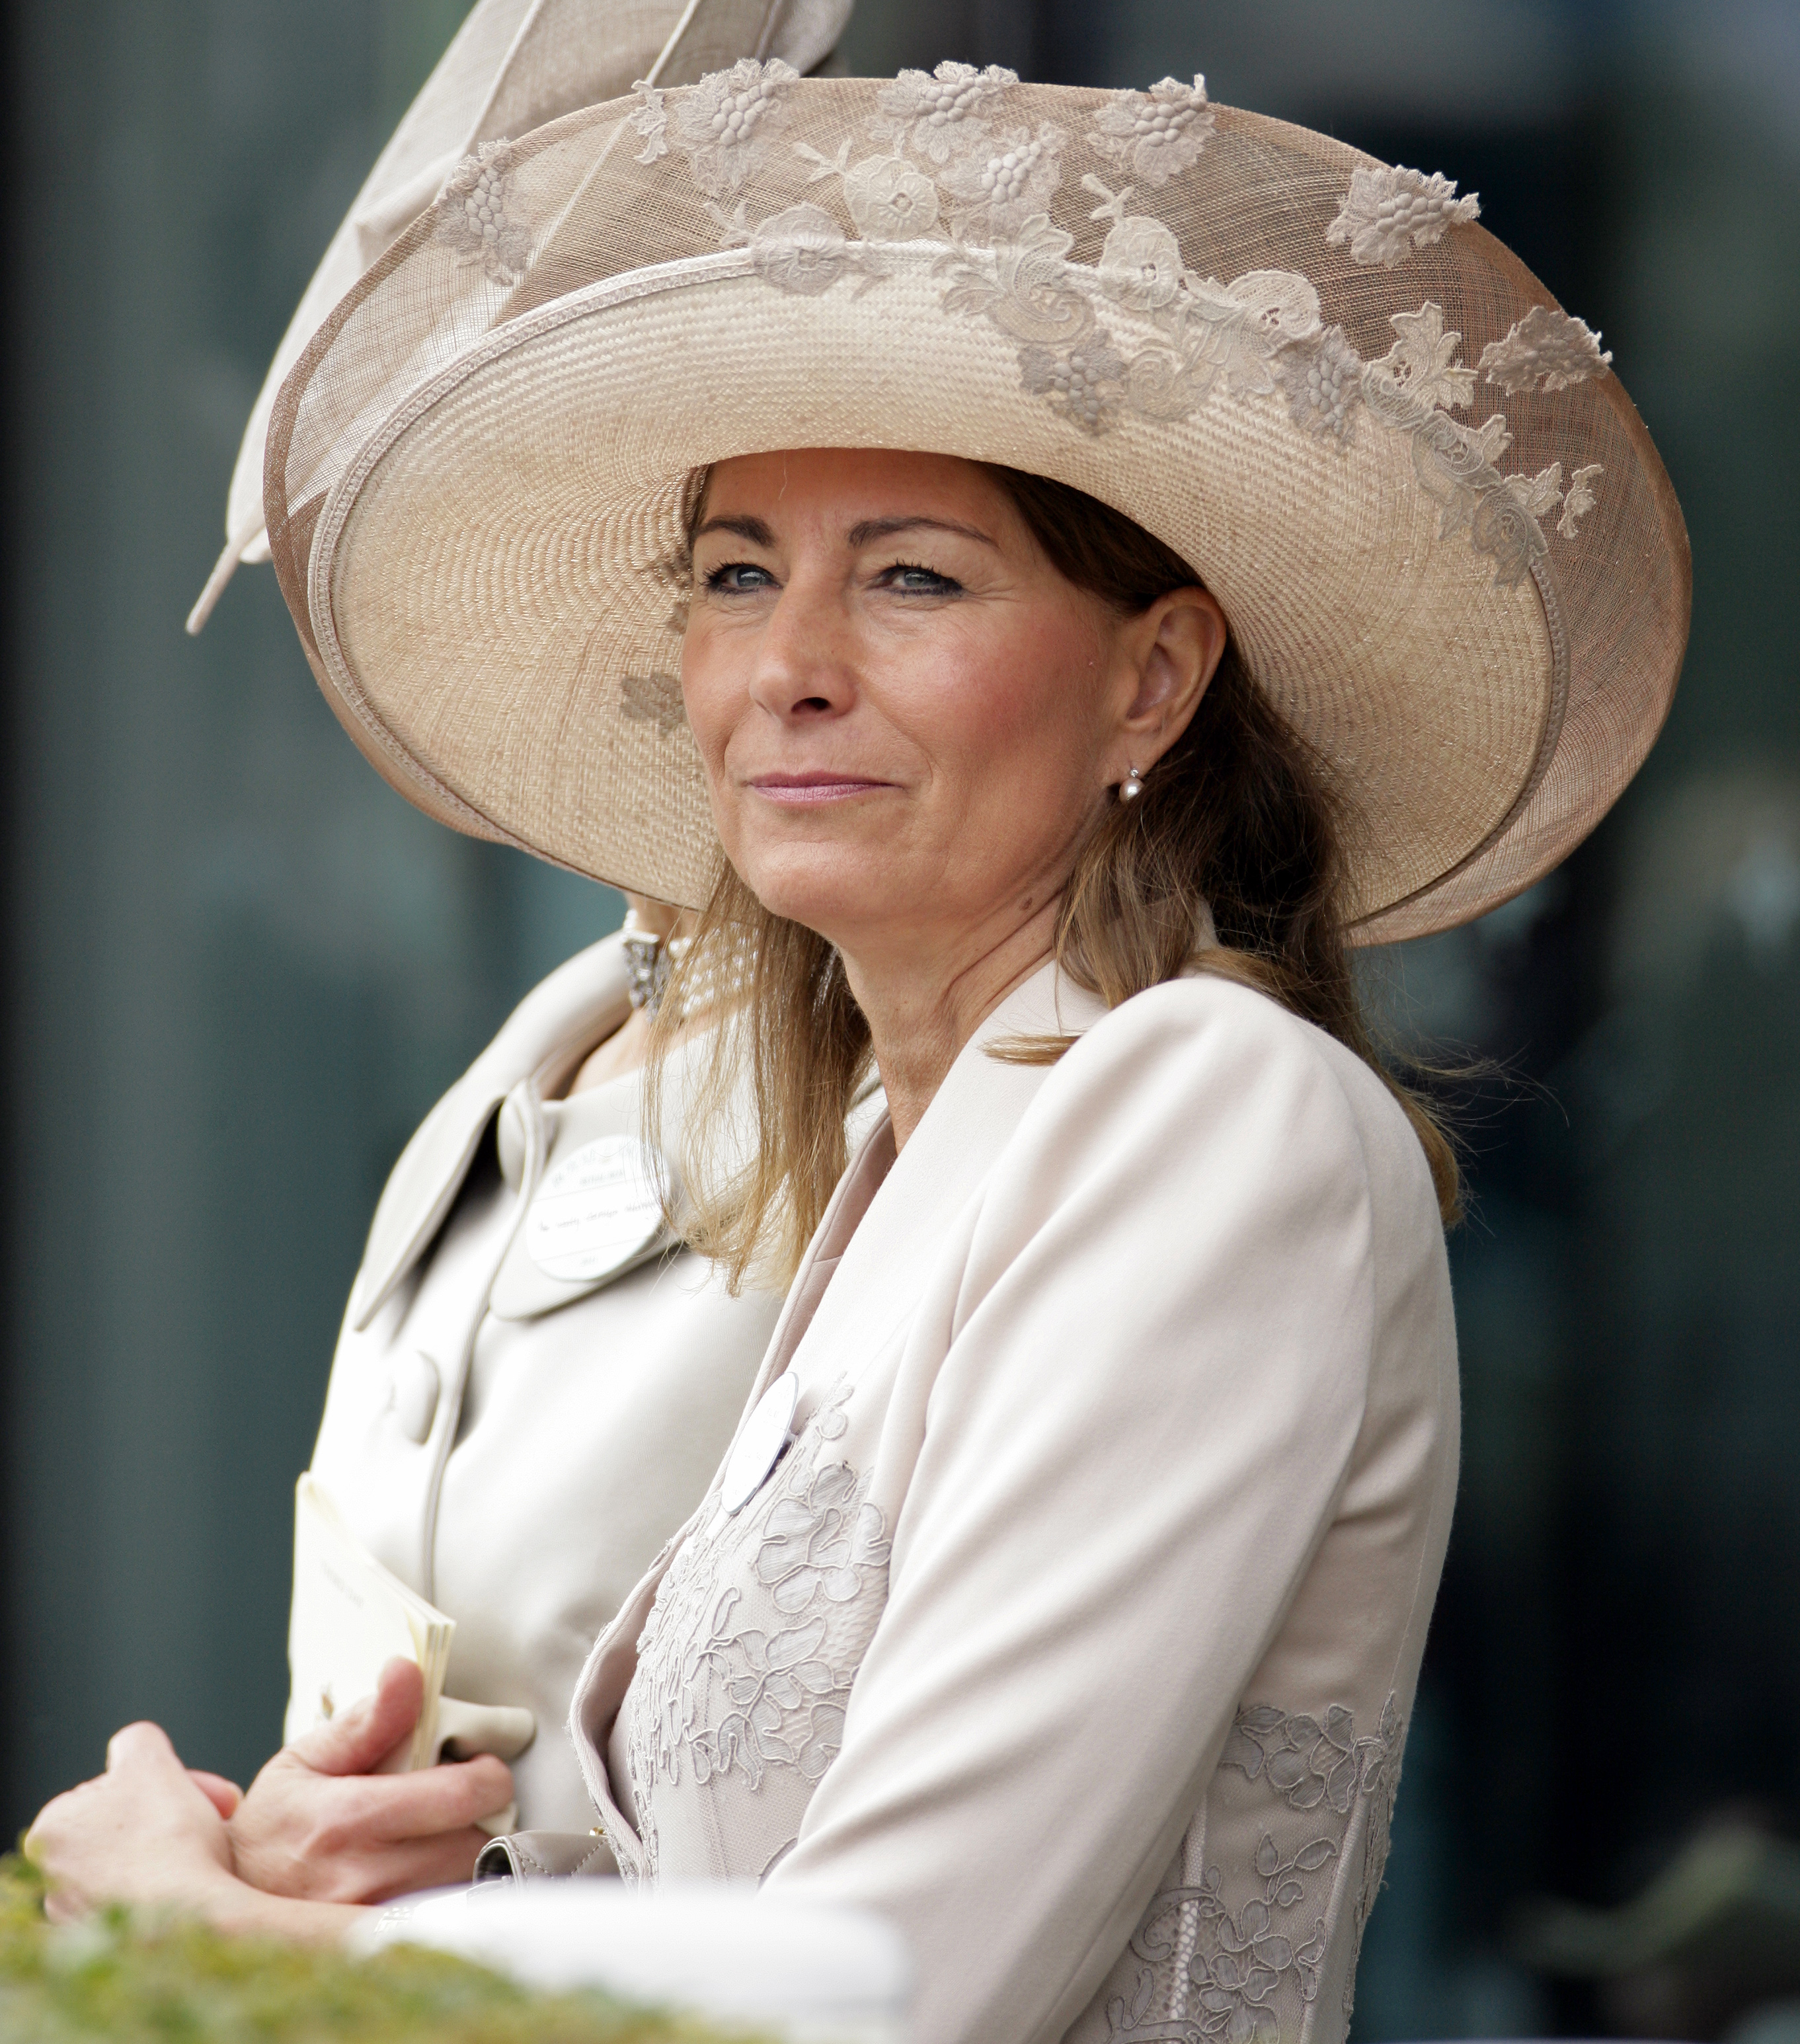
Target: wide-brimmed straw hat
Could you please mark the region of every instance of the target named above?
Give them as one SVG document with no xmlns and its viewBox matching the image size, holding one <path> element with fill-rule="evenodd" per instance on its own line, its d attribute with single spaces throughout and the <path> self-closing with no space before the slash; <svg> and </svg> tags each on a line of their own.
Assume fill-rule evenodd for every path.
<svg viewBox="0 0 1800 2044">
<path fill-rule="evenodd" d="M 1297 127 L 1208 103 L 1199 79 L 1122 92 L 1042 86 L 958 64 L 887 80 L 800 79 L 785 63 L 746 61 L 681 90 L 646 87 L 476 154 L 323 325 L 280 393 L 269 432 L 265 505 L 274 560 L 322 686 L 365 752 L 408 797 L 443 820 L 611 882 L 687 904 L 708 896 L 720 857 L 677 680 L 687 594 L 686 518 L 707 464 L 750 452 L 833 445 L 936 451 L 1030 471 L 1090 492 L 1168 543 L 1219 596 L 1249 674 L 1314 748 L 1353 816 L 1349 909 L 1359 940 L 1406 937 L 1460 922 L 1517 892 L 1567 854 L 1640 764 L 1668 708 L 1688 626 L 1689 557 L 1669 482 L 1599 339 L 1476 223 L 1476 198 Z"/>
<path fill-rule="evenodd" d="M 562 114 L 632 90 L 638 83 L 684 85 L 743 57 L 782 59 L 806 72 L 830 56 L 852 9 L 850 0 L 478 0 L 384 148 L 329 245 L 278 348 L 246 428 L 228 489 L 225 545 L 187 621 L 189 632 L 198 634 L 240 563 L 268 559 L 262 498 L 267 425 L 279 387 L 328 312 L 441 192 L 465 158 L 486 144 L 535 129 Z"/>
</svg>

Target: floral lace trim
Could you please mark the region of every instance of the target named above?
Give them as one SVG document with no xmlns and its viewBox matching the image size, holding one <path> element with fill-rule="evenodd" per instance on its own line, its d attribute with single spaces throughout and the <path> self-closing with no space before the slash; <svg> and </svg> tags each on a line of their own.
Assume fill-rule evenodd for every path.
<svg viewBox="0 0 1800 2044">
<path fill-rule="evenodd" d="M 641 83 L 635 88 L 640 104 L 627 121 L 646 140 L 636 161 L 651 164 L 668 153 L 671 144 L 685 155 L 700 190 L 714 202 L 733 198 L 766 155 L 785 122 L 786 90 L 800 77 L 793 67 L 778 59 L 762 62 L 746 58 L 725 71 L 708 75 L 678 94 L 671 111 L 666 90 Z"/>
<path fill-rule="evenodd" d="M 995 64 L 983 69 L 946 60 L 931 73 L 906 69 L 877 96 L 881 116 L 870 129 L 874 140 L 890 142 L 896 151 L 915 155 L 933 165 L 942 166 L 988 135 L 988 117 L 1007 90 L 1019 83 L 1017 72 Z"/>
<path fill-rule="evenodd" d="M 836 1389 L 813 1416 L 762 1493 L 735 1518 L 721 1512 L 685 1543 L 660 1588 L 639 1641 L 638 1670 L 626 1699 L 628 1762 L 649 1873 L 658 1865 L 656 1796 L 689 1778 L 697 1787 L 738 1775 L 752 1792 L 762 1789 L 771 1769 L 786 1769 L 816 1785 L 840 1750 L 848 1692 L 877 1610 L 885 1598 L 889 1550 L 882 1512 L 866 1500 L 869 1477 L 825 1455 L 846 1430 L 847 1385 Z M 754 1589 L 719 1586 L 727 1572 L 747 1576 Z"/>
<path fill-rule="evenodd" d="M 1295 425 L 1341 451 L 1357 445 L 1364 423 L 1407 439 L 1415 474 L 1441 510 L 1440 538 L 1460 532 L 1492 562 L 1497 586 L 1517 586 L 1549 556 L 1542 521 L 1562 507 L 1556 533 L 1572 540 L 1594 501 L 1591 472 L 1564 494 L 1560 463 L 1528 477 L 1497 467 L 1512 437 L 1503 413 L 1467 426 L 1450 414 L 1471 408 L 1480 378 L 1510 392 L 1557 390 L 1606 366 L 1595 335 L 1568 316 L 1537 308 L 1468 366 L 1435 302 L 1390 316 L 1395 338 L 1385 356 L 1365 362 L 1338 325 L 1326 326 L 1314 285 L 1300 271 L 1259 269 L 1225 282 L 1188 270 L 1172 228 L 1130 205 L 1139 188 L 1160 190 L 1199 159 L 1215 130 L 1202 77 L 1110 94 L 1081 140 L 1130 182 L 1115 186 L 1089 171 L 1080 180 L 1107 230 L 1095 264 L 1071 262 L 1076 237 L 1051 219 L 1069 138 L 1051 122 L 1007 120 L 1018 77 L 1004 68 L 943 63 L 932 73 L 909 70 L 881 90 L 867 133 L 879 152 L 858 157 L 857 140 L 846 136 L 832 156 L 796 140 L 812 183 L 835 179 L 854 235 L 822 206 L 803 200 L 755 221 L 742 187 L 785 121 L 790 67 L 746 61 L 672 94 L 644 86 L 631 124 L 647 140 L 641 162 L 680 148 L 720 223 L 723 246 L 749 248 L 757 275 L 784 292 L 817 296 L 850 275 L 860 292 L 894 269 L 893 248 L 931 236 L 949 244 L 938 262 L 946 311 L 988 320 L 1015 344 L 1021 385 L 1084 435 L 1105 435 L 1127 413 L 1161 423 L 1186 418 L 1219 390 L 1238 397 L 1280 393 Z M 1437 174 L 1361 167 L 1325 236 L 1360 263 L 1390 267 L 1480 213 L 1479 199 Z M 1148 323 L 1152 334 L 1126 341 L 1106 313 L 1109 305 Z"/>
<path fill-rule="evenodd" d="M 666 736 L 681 728 L 686 720 L 678 676 L 668 671 L 627 674 L 620 683 L 620 708 L 627 721 L 651 723 L 660 735 Z"/>
<path fill-rule="evenodd" d="M 1352 259 L 1360 264 L 1393 268 L 1415 250 L 1439 241 L 1450 225 L 1472 222 L 1480 214 L 1479 197 L 1472 193 L 1457 199 L 1456 182 L 1433 172 L 1429 176 L 1404 167 L 1391 168 L 1360 167 L 1353 171 L 1349 190 L 1325 235 L 1328 244 L 1348 246 Z"/>
<path fill-rule="evenodd" d="M 1597 463 L 1582 466 L 1573 471 L 1556 530 L 1564 539 L 1572 540 L 1577 536 L 1579 519 L 1595 508 L 1598 498 L 1592 484 L 1604 473 L 1602 465 Z"/>
<path fill-rule="evenodd" d="M 1230 2044 L 1271 2044 L 1298 2035 L 1320 1988 L 1331 1896 L 1359 1806 L 1364 1806 L 1363 1868 L 1353 1920 L 1349 1977 L 1352 1982 L 1364 1924 L 1381 1881 L 1404 1731 L 1391 1696 L 1375 1735 L 1357 1738 L 1351 1712 L 1334 1705 L 1320 1719 L 1261 1704 L 1239 1711 L 1220 1762 L 1265 1785 L 1289 1810 L 1319 1812 L 1317 1833 L 1284 1854 L 1265 1831 L 1246 1865 L 1230 1880 L 1219 1865 L 1207 1866 L 1199 1883 L 1157 1895 L 1128 1948 L 1139 1964 L 1130 1994 L 1113 1996 L 1105 2011 L 1111 2044 L 1202 2044 L 1204 2039 L 1230 2039 Z"/>
<path fill-rule="evenodd" d="M 1516 322 L 1503 340 L 1490 344 L 1483 351 L 1478 367 L 1486 380 L 1511 394 L 1536 390 L 1556 391 L 1602 372 L 1612 362 L 1611 351 L 1601 351 L 1599 336 L 1579 318 L 1549 307 L 1539 305 Z"/>
<path fill-rule="evenodd" d="M 1097 153 L 1115 163 L 1122 172 L 1156 190 L 1196 161 L 1215 132 L 1215 117 L 1207 99 L 1203 75 L 1196 73 L 1191 87 L 1167 76 L 1146 91 L 1116 91 L 1099 115 L 1088 139 Z"/>
<path fill-rule="evenodd" d="M 478 152 L 463 159 L 436 201 L 433 236 L 455 250 L 459 264 L 478 266 L 490 280 L 509 287 L 519 282 L 529 262 L 532 244 L 531 229 L 509 209 L 513 203 L 513 149 L 505 140 L 483 144 Z"/>
</svg>

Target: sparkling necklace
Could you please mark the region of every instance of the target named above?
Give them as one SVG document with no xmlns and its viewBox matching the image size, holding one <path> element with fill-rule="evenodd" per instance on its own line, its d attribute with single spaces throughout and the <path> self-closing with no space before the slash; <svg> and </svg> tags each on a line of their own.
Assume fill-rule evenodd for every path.
<svg viewBox="0 0 1800 2044">
<path fill-rule="evenodd" d="M 654 1016 L 662 1005 L 675 965 L 685 953 L 688 939 L 666 939 L 640 927 L 635 911 L 628 911 L 623 928 L 624 947 L 628 974 L 628 996 L 631 1006 Z"/>
<path fill-rule="evenodd" d="M 635 912 L 628 912 L 622 932 L 628 974 L 628 997 L 632 1009 L 644 1010 L 654 1019 L 663 1004 L 675 970 L 691 950 L 692 939 L 685 937 L 665 939 L 640 927 Z M 683 991 L 681 1019 L 685 1020 L 713 1006 L 722 989 L 718 973 L 708 970 L 692 978 Z M 731 974 L 723 990 L 736 990 L 740 976 Z"/>
</svg>

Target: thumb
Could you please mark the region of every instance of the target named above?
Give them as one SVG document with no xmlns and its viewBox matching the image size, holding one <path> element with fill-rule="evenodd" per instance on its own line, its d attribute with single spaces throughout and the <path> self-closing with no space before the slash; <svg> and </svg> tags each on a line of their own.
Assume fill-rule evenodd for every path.
<svg viewBox="0 0 1800 2044">
<path fill-rule="evenodd" d="M 326 1723 L 315 1727 L 295 1742 L 290 1750 L 306 1765 L 319 1773 L 340 1776 L 377 1772 L 381 1762 L 413 1731 L 423 1704 L 423 1676 L 416 1662 L 395 1657 L 382 1666 L 377 1690 Z"/>
</svg>

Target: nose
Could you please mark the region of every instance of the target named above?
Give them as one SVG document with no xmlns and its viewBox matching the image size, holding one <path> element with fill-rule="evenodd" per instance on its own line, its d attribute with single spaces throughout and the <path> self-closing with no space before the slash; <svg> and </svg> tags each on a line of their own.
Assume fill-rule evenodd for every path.
<svg viewBox="0 0 1800 2044">
<path fill-rule="evenodd" d="M 782 589 L 759 634 L 750 686 L 750 699 L 761 709 L 785 723 L 819 720 L 841 714 L 850 707 L 855 694 L 854 671 L 841 590 L 825 580 L 796 574 Z"/>
</svg>

